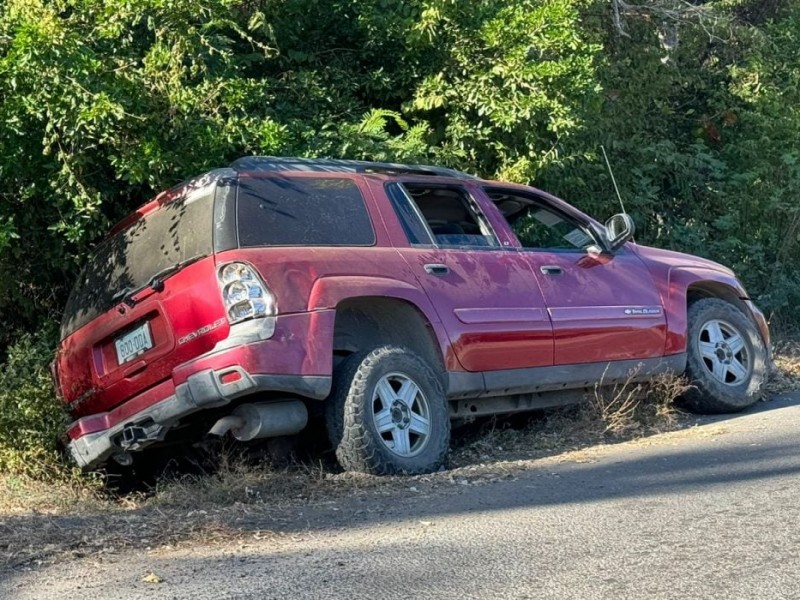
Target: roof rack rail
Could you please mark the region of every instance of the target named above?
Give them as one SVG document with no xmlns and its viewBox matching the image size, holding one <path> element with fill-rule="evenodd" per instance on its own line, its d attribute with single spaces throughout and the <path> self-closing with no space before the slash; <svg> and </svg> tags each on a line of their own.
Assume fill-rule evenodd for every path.
<svg viewBox="0 0 800 600">
<path fill-rule="evenodd" d="M 366 173 L 385 174 L 438 176 L 467 179 L 476 179 L 475 176 L 449 168 L 424 165 L 411 165 L 395 163 L 377 162 L 337 159 L 317 159 L 290 157 L 249 156 L 238 159 L 229 166 L 237 172 L 295 172 L 299 171 L 310 172 Z"/>
</svg>

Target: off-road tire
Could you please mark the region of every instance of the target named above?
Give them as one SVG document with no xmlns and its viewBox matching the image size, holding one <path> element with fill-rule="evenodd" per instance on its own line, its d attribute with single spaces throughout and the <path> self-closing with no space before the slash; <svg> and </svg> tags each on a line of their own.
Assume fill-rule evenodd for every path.
<svg viewBox="0 0 800 600">
<path fill-rule="evenodd" d="M 680 403 L 682 407 L 694 412 L 704 414 L 718 414 L 739 412 L 751 406 L 760 399 L 768 371 L 768 353 L 764 343 L 753 322 L 740 309 L 728 302 L 715 298 L 704 298 L 694 302 L 689 306 L 688 313 L 687 362 L 686 374 L 692 387 L 684 395 Z M 711 320 L 718 320 L 730 324 L 742 336 L 746 350 L 752 361 L 749 376 L 738 385 L 728 385 L 716 379 L 708 370 L 699 349 L 700 332 Z"/>
<path fill-rule="evenodd" d="M 332 391 L 326 402 L 326 423 L 329 437 L 341 466 L 346 470 L 382 475 L 429 473 L 438 470 L 445 462 L 449 448 L 450 426 L 448 406 L 441 381 L 427 364 L 418 356 L 409 350 L 393 346 L 382 346 L 371 351 L 352 354 L 339 365 L 334 374 Z M 373 398 L 376 386 L 383 376 L 391 373 L 401 373 L 413 380 L 425 397 L 430 411 L 430 433 L 426 444 L 416 456 L 405 457 L 395 454 L 386 446 L 377 430 L 373 417 Z"/>
</svg>

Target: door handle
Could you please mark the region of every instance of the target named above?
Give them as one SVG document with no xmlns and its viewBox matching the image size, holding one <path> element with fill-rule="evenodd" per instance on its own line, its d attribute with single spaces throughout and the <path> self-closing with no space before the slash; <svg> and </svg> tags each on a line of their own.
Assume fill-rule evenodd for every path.
<svg viewBox="0 0 800 600">
<path fill-rule="evenodd" d="M 139 374 L 144 371 L 147 365 L 147 361 L 138 361 L 123 371 L 123 376 L 127 379 L 131 378 Z"/>
<path fill-rule="evenodd" d="M 540 267 L 540 272 L 545 275 L 554 276 L 562 275 L 563 273 L 562 268 L 556 265 L 546 265 Z"/>
<path fill-rule="evenodd" d="M 437 276 L 443 276 L 449 274 L 450 270 L 446 265 L 440 264 L 425 264 L 424 267 L 425 271 L 429 274 Z"/>
</svg>

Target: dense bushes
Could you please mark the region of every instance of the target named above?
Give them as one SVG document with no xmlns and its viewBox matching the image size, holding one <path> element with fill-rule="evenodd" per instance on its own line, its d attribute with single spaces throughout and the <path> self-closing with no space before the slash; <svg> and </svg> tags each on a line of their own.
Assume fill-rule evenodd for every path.
<svg viewBox="0 0 800 600">
<path fill-rule="evenodd" d="M 800 9 L 783 1 L 730 0 L 689 4 L 664 0 L 625 5 L 618 28 L 609 0 L 535 0 L 460 2 L 449 0 L 392 1 L 140 0 L 8 0 L 0 10 L 0 310 L 8 326 L 0 334 L 0 352 L 18 329 L 34 330 L 43 320 L 57 318 L 81 259 L 109 224 L 165 186 L 247 153 L 435 161 L 491 177 L 539 183 L 602 218 L 616 210 L 614 195 L 599 154 L 600 145 L 607 147 L 624 195 L 639 224 L 640 240 L 707 255 L 736 267 L 767 312 L 790 315 L 789 307 L 800 299 L 800 274 L 790 266 L 800 259 L 798 192 L 800 188 L 799 101 Z"/>
<path fill-rule="evenodd" d="M 625 40 L 618 42 L 598 69 L 603 100 L 596 127 L 586 126 L 564 143 L 566 159 L 542 171 L 539 182 L 599 215 L 612 210 L 611 188 L 596 150 L 601 143 L 607 148 L 629 210 L 634 213 L 640 241 L 709 257 L 734 267 L 755 300 L 772 317 L 775 328 L 798 326 L 795 307 L 800 300 L 800 155 L 800 68 L 800 11 L 795 10 L 755 28 L 740 21 L 725 21 L 716 25 L 716 39 L 704 28 L 681 26 L 679 45 L 668 53 L 656 44 L 648 47 Z"/>
<path fill-rule="evenodd" d="M 41 476 L 45 472 L 52 472 L 58 461 L 58 441 L 63 434 L 66 421 L 64 412 L 55 399 L 48 366 L 53 357 L 52 350 L 55 339 L 54 332 L 45 330 L 32 334 L 24 334 L 9 347 L 6 361 L 0 368 L 0 457 L 0 473 L 9 472 Z"/>
<path fill-rule="evenodd" d="M 449 0 L 369 1 L 161 0 L 8 0 L 0 10 L 0 311 L 8 325 L 0 335 L 0 352 L 18 329 L 33 330 L 44 319 L 56 319 L 83 255 L 110 224 L 157 191 L 191 175 L 248 153 L 435 161 L 489 176 L 541 184 L 602 218 L 615 210 L 614 196 L 598 151 L 601 144 L 608 149 L 624 194 L 637 219 L 641 240 L 708 255 L 737 267 L 766 311 L 785 314 L 800 297 L 800 275 L 789 267 L 800 258 L 798 100 L 800 10 L 785 1 L 731 0 L 690 4 L 661 0 L 625 5 L 618 30 L 608 0 L 538 0 L 455 2 Z"/>
<path fill-rule="evenodd" d="M 440 163 L 492 177 L 539 184 L 603 219 L 618 208 L 598 148 L 607 148 L 624 197 L 639 226 L 639 240 L 709 256 L 735 267 L 766 312 L 792 324 L 800 297 L 800 157 L 800 8 L 787 0 L 645 1 L 624 4 L 609 0 L 518 0 L 512 1 L 396 0 L 6 0 L 0 7 L 0 311 L 0 362 L 5 355 L 3 408 L 47 395 L 42 337 L 25 336 L 58 319 L 67 291 L 88 249 L 113 222 L 159 190 L 206 169 L 250 153 L 409 160 Z M 29 426 L 21 423 L 1 422 L 0 431 Z"/>
</svg>

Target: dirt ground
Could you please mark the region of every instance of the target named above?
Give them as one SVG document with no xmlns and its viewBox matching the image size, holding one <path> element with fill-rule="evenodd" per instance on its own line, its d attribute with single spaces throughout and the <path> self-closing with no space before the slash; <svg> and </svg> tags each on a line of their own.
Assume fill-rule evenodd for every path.
<svg viewBox="0 0 800 600">
<path fill-rule="evenodd" d="M 329 474 L 316 481 L 309 495 L 283 495 L 283 502 L 273 503 L 266 488 L 251 488 L 251 497 L 226 505 L 177 506 L 178 495 L 144 507 L 102 515 L 6 518 L 5 527 L 32 531 L 35 520 L 59 529 L 53 538 L 63 540 L 64 531 L 99 533 L 107 546 L 80 541 L 75 547 L 48 551 L 0 574 L 0 596 L 9 600 L 148 599 L 375 598 L 405 596 L 448 598 L 704 598 L 796 598 L 798 494 L 800 462 L 796 432 L 800 422 L 800 394 L 781 396 L 738 415 L 701 419 L 674 431 L 535 458 L 491 460 L 424 477 L 379 479 Z M 132 546 L 132 535 L 143 536 Z"/>
<path fill-rule="evenodd" d="M 455 431 L 450 468 L 439 473 L 414 477 L 376 477 L 340 472 L 329 452 L 322 452 L 281 467 L 231 460 L 224 452 L 213 467 L 200 473 L 173 473 L 150 489 L 116 494 L 82 481 L 47 483 L 12 477 L 0 478 L 0 575 L 21 569 L 34 568 L 76 559 L 101 559 L 128 551 L 189 547 L 198 543 L 233 543 L 245 539 L 279 539 L 301 513 L 343 501 L 367 514 L 400 493 L 431 494 L 450 489 L 467 489 L 513 480 L 522 474 L 555 463 L 582 464 L 623 443 L 645 447 L 667 435 L 670 443 L 724 434 L 725 422 L 710 425 L 707 419 L 677 412 L 669 403 L 676 390 L 668 385 L 662 386 L 633 409 L 614 396 L 576 408 L 531 415 L 481 421 Z M 781 345 L 776 353 L 777 372 L 770 385 L 768 397 L 800 389 L 800 343 Z"/>
</svg>

